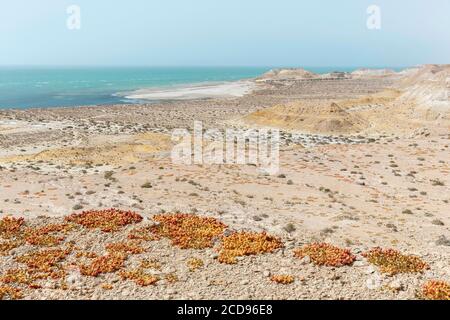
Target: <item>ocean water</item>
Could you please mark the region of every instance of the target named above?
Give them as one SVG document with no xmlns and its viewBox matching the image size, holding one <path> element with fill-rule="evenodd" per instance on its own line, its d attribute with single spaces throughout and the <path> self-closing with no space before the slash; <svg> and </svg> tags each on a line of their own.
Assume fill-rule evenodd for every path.
<svg viewBox="0 0 450 320">
<path fill-rule="evenodd" d="M 21 109 L 39 107 L 55 107 L 135 103 L 140 103 L 144 101 L 137 99 L 130 99 L 135 91 L 161 88 L 168 90 L 181 90 L 191 85 L 203 85 L 211 83 L 217 83 L 228 82 L 256 77 L 270 70 L 272 67 L 110 67 L 96 68 L 92 67 L 86 68 L 75 67 L 71 68 L 23 67 L 0 67 L 0 109 L 14 108 Z M 324 73 L 332 71 L 351 71 L 356 68 L 331 68 L 307 68 L 315 73 Z"/>
<path fill-rule="evenodd" d="M 144 67 L 82 68 L 0 67 L 0 108 L 22 108 L 68 106 L 96 105 L 130 103 L 141 102 L 127 99 L 127 94 L 135 90 L 161 87 L 165 88 L 192 84 L 226 82 L 256 77 L 271 68 L 235 67 L 184 67 L 171 67 L 167 68 L 157 67 L 150 68 Z"/>
</svg>

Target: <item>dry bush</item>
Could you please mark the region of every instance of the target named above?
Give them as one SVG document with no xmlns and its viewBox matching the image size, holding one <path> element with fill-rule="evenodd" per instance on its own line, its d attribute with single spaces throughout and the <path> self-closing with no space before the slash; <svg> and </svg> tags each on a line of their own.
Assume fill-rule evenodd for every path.
<svg viewBox="0 0 450 320">
<path fill-rule="evenodd" d="M 98 228 L 104 232 L 112 232 L 116 231 L 125 226 L 129 224 L 138 223 L 142 221 L 142 216 L 134 212 L 115 209 L 106 209 L 104 210 L 97 210 L 83 211 L 82 213 L 76 214 L 75 213 L 65 218 L 66 222 L 72 222 L 83 226 L 89 229 L 94 229 Z"/>
<path fill-rule="evenodd" d="M 27 243 L 32 245 L 39 246 L 55 246 L 61 243 L 65 238 L 61 236 L 56 236 L 52 234 L 57 233 L 55 234 L 62 233 L 66 234 L 74 228 L 73 224 L 64 223 L 62 224 L 52 224 L 46 225 L 42 227 L 36 228 L 27 228 L 24 232 L 24 238 Z"/>
<path fill-rule="evenodd" d="M 48 278 L 59 279 L 65 276 L 65 272 L 60 263 L 73 251 L 70 247 L 63 249 L 53 249 L 37 251 L 33 251 L 25 254 L 16 258 L 17 262 L 22 263 L 27 265 L 27 271 L 31 274 L 36 275 L 40 279 L 44 279 Z"/>
<path fill-rule="evenodd" d="M 362 254 L 366 257 L 369 262 L 379 267 L 381 272 L 393 275 L 400 273 L 412 273 L 421 272 L 429 268 L 428 264 L 421 260 L 419 257 L 410 255 L 405 255 L 394 249 L 388 249 L 374 248 L 369 251 Z"/>
<path fill-rule="evenodd" d="M 156 259 L 145 259 L 140 261 L 140 267 L 144 269 L 148 269 L 161 270 L 162 267 L 160 262 Z"/>
<path fill-rule="evenodd" d="M 94 259 L 89 265 L 82 264 L 79 266 L 81 275 L 96 277 L 101 274 L 115 272 L 119 270 L 124 267 L 125 260 L 127 259 L 127 255 L 122 252 L 109 252 L 108 254 Z"/>
<path fill-rule="evenodd" d="M 22 293 L 20 289 L 9 286 L 6 285 L 6 286 L 1 285 L 0 288 L 0 300 L 2 300 L 6 297 L 8 297 L 13 300 L 21 299 L 23 297 Z"/>
<path fill-rule="evenodd" d="M 152 231 L 156 236 L 168 238 L 172 240 L 172 244 L 183 249 L 202 249 L 212 247 L 214 238 L 220 236 L 227 227 L 227 226 L 217 219 L 209 217 L 202 217 L 190 214 L 180 214 L 156 215 L 153 219 L 160 223 L 157 225 L 152 227 Z"/>
<path fill-rule="evenodd" d="M 308 256 L 314 264 L 322 266 L 327 266 L 340 267 L 346 265 L 351 265 L 355 261 L 356 257 L 347 249 L 343 249 L 332 245 L 327 243 L 312 243 L 305 246 L 294 251 L 294 256 L 301 258 Z"/>
<path fill-rule="evenodd" d="M 187 262 L 187 264 L 189 268 L 190 271 L 192 272 L 204 266 L 204 262 L 200 259 L 196 258 L 190 258 Z"/>
<path fill-rule="evenodd" d="M 294 282 L 294 277 L 290 275 L 274 275 L 270 277 L 270 280 L 277 283 L 282 284 L 289 284 Z"/>
<path fill-rule="evenodd" d="M 20 234 L 22 225 L 25 223 L 24 218 L 5 217 L 1 219 L 0 220 L 0 237 L 5 239 L 9 239 L 15 237 Z"/>
<path fill-rule="evenodd" d="M 166 274 L 165 278 L 168 283 L 174 283 L 179 281 L 178 276 L 174 273 L 168 273 L 170 274 Z"/>
<path fill-rule="evenodd" d="M 11 250 L 18 247 L 22 245 L 23 243 L 20 241 L 12 240 L 14 241 L 8 241 L 0 242 L 0 255 L 5 256 L 9 254 Z"/>
<path fill-rule="evenodd" d="M 121 271 L 120 274 L 123 280 L 130 280 L 134 281 L 137 285 L 144 286 L 154 285 L 159 279 L 158 277 L 148 274 L 147 274 L 142 270 L 144 269 L 133 269 L 135 270 L 127 271 Z"/>
<path fill-rule="evenodd" d="M 425 283 L 422 288 L 422 294 L 425 299 L 436 300 L 450 300 L 450 284 L 444 281 L 434 280 L 432 280 Z"/>
<path fill-rule="evenodd" d="M 125 242 L 121 242 L 108 244 L 105 249 L 109 252 L 115 252 L 127 254 L 140 254 L 146 251 L 145 250 L 145 249 L 140 246 L 138 242 L 134 242 L 129 241 Z"/>
<path fill-rule="evenodd" d="M 259 254 L 270 253 L 283 246 L 281 240 L 264 232 L 260 233 L 252 232 L 235 232 L 227 236 L 222 237 L 221 247 L 219 249 L 219 255 L 218 260 L 222 263 L 232 264 L 236 263 L 236 257 L 240 256 L 255 255 Z"/>
<path fill-rule="evenodd" d="M 157 240 L 160 238 L 159 237 L 151 233 L 154 231 L 154 226 L 150 225 L 146 226 L 137 228 L 131 230 L 128 235 L 128 239 L 135 240 L 139 240 L 150 241 Z"/>
</svg>

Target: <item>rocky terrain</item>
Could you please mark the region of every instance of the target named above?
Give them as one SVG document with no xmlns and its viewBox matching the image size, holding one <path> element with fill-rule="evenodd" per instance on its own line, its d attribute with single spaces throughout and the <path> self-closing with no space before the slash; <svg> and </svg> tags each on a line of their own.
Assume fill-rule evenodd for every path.
<svg viewBox="0 0 450 320">
<path fill-rule="evenodd" d="M 318 76 L 303 70 L 274 71 L 256 80 L 257 90 L 241 98 L 191 100 L 144 105 L 101 106 L 0 111 L 0 298 L 51 299 L 413 299 L 448 298 L 450 275 L 450 174 L 449 160 L 450 128 L 448 86 L 449 66 L 430 65 L 401 72 L 363 72 Z M 192 129 L 195 121 L 202 121 L 204 129 L 276 127 L 281 130 L 280 169 L 276 175 L 269 175 L 256 166 L 231 164 L 201 165 L 173 164 L 170 157 L 172 146 L 171 133 L 174 128 Z M 369 251 L 376 247 L 396 251 Z"/>
</svg>

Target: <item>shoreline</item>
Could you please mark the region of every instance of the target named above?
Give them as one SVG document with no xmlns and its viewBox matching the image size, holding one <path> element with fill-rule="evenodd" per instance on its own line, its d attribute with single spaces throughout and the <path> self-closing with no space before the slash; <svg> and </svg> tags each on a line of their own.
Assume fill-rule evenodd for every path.
<svg viewBox="0 0 450 320">
<path fill-rule="evenodd" d="M 386 76 L 390 73 L 398 75 L 408 69 L 396 69 L 334 68 L 329 67 L 322 70 L 315 70 L 315 68 L 301 69 L 294 68 L 261 70 L 251 75 L 240 74 L 230 79 L 230 75 L 223 75 L 218 78 L 205 75 L 197 79 L 185 79 L 180 83 L 176 83 L 178 78 L 170 78 L 168 83 L 135 83 L 133 78 L 121 80 L 128 81 L 132 84 L 129 88 L 121 88 L 114 79 L 93 81 L 85 91 L 80 91 L 80 87 L 70 87 L 75 82 L 87 82 L 87 80 L 79 80 L 68 78 L 67 83 L 68 87 L 57 87 L 61 84 L 50 82 L 54 80 L 45 80 L 46 86 L 56 86 L 53 93 L 44 88 L 44 91 L 25 93 L 24 98 L 8 97 L 8 91 L 3 91 L 6 95 L 6 102 L 0 102 L 0 110 L 21 110 L 88 107 L 112 105 L 125 105 L 130 104 L 134 105 L 159 103 L 171 101 L 178 101 L 225 98 L 238 98 L 251 93 L 255 90 L 266 85 L 277 84 L 294 80 L 326 80 L 337 77 L 349 79 L 354 79 L 366 76 L 383 76 L 384 71 Z M 29 85 L 33 88 L 41 85 L 42 80 L 35 83 L 23 84 L 23 86 Z M 115 85 L 110 88 L 101 86 L 106 85 Z M 156 77 L 157 82 L 165 79 Z"/>
<path fill-rule="evenodd" d="M 229 98 L 239 98 L 245 95 L 250 94 L 256 90 L 259 85 L 255 78 L 241 80 L 216 82 L 216 81 L 185 84 L 170 86 L 160 86 L 138 89 L 131 91 L 124 91 L 112 93 L 110 97 L 117 97 L 118 101 L 110 103 L 70 105 L 52 106 L 4 107 L 0 105 L 0 112 L 5 111 L 22 111 L 35 110 L 64 109 L 92 107 L 120 106 L 127 105 L 139 105 L 165 103 L 173 101 L 180 101 Z"/>
<path fill-rule="evenodd" d="M 27 68 L 19 71 L 12 69 L 2 73 L 0 84 L 0 110 L 15 109 L 25 110 L 39 108 L 76 107 L 83 106 L 146 103 L 150 101 L 176 99 L 180 97 L 183 99 L 233 96 L 240 96 L 248 91 L 251 85 L 249 83 L 269 69 L 264 68 L 246 68 L 146 68 L 136 69 L 131 68 L 117 69 L 104 69 L 98 68 L 88 69 L 41 69 L 34 71 L 30 77 L 26 77 Z M 138 94 L 135 100 L 127 98 Z M 155 93 L 160 95 L 154 97 Z"/>
<path fill-rule="evenodd" d="M 222 82 L 210 82 L 196 83 L 176 86 L 164 87 L 159 87 L 140 89 L 129 92 L 124 95 L 124 98 L 132 100 L 149 102 L 147 101 L 151 101 L 184 100 L 192 100 L 214 98 L 241 97 L 253 91 L 256 87 L 255 79 L 247 79 L 243 80 Z"/>
</svg>

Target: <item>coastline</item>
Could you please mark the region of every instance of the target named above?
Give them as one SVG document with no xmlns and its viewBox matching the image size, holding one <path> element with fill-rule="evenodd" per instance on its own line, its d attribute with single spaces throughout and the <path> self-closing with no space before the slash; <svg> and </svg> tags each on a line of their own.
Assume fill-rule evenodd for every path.
<svg viewBox="0 0 450 320">
<path fill-rule="evenodd" d="M 242 80 L 227 82 L 210 82 L 190 84 L 177 86 L 140 89 L 130 92 L 121 94 L 127 99 L 139 101 L 152 101 L 175 100 L 188 100 L 214 98 L 243 97 L 246 94 L 251 93 L 256 87 L 255 79 L 248 79 L 246 80 Z"/>
<path fill-rule="evenodd" d="M 240 96 L 248 91 L 249 82 L 270 69 L 259 67 L 193 67 L 161 68 L 157 67 L 127 68 L 50 68 L 35 69 L 36 68 L 13 68 L 4 70 L 0 69 L 0 110 L 9 109 L 24 109 L 93 106 L 154 102 L 160 100 L 200 98 L 235 96 Z"/>
</svg>

